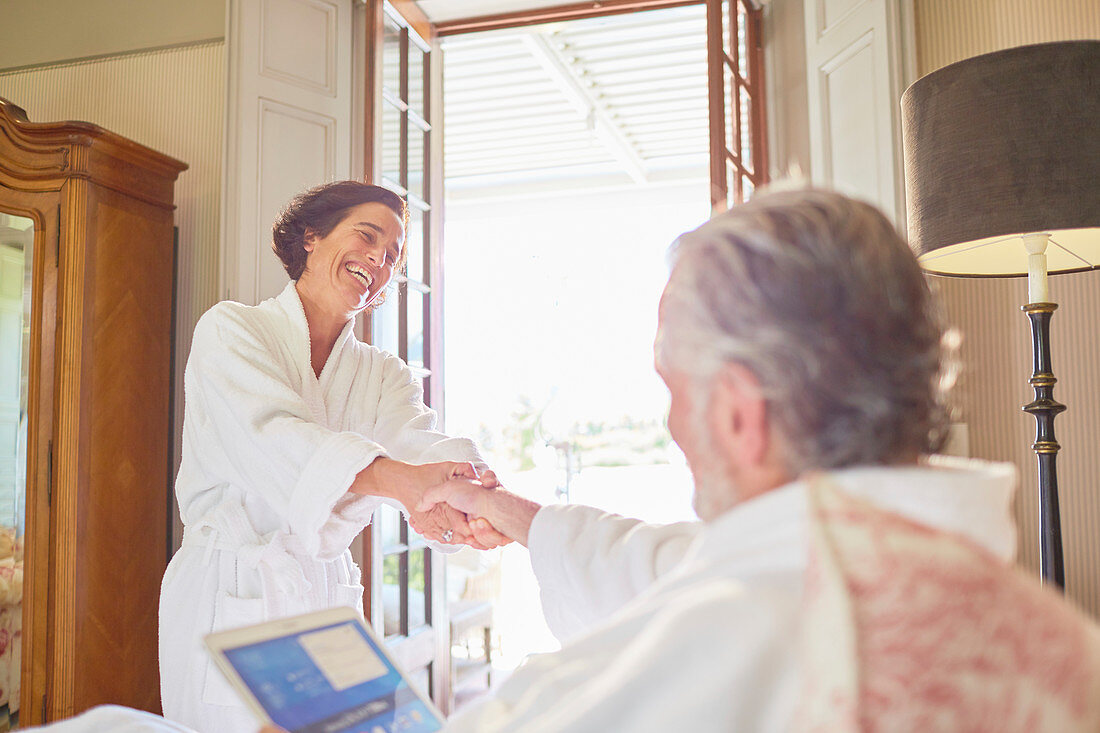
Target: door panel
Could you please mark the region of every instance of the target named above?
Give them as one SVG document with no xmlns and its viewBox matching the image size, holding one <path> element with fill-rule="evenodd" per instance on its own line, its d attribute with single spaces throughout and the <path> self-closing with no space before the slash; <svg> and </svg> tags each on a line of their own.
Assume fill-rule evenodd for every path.
<svg viewBox="0 0 1100 733">
<path fill-rule="evenodd" d="M 901 182 L 899 103 L 905 80 L 903 57 L 903 18 L 905 2 L 898 3 L 887 0 L 814 0 L 805 4 L 805 17 L 812 181 L 816 184 L 830 187 L 871 202 L 881 208 L 891 220 L 904 224 L 904 188 Z"/>
<path fill-rule="evenodd" d="M 347 178 L 350 174 L 352 81 L 351 76 L 351 0 L 229 0 L 229 82 L 226 189 L 224 203 L 222 295 L 251 305 L 277 294 L 288 281 L 280 262 L 270 252 L 271 226 L 281 207 L 297 192 L 326 181 Z"/>
</svg>

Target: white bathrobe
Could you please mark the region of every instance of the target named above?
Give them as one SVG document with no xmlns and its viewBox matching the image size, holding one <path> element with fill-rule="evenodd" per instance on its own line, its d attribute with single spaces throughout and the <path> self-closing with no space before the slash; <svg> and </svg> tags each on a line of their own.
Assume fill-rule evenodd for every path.
<svg viewBox="0 0 1100 733">
<path fill-rule="evenodd" d="M 318 379 L 311 368 L 308 328 L 300 298 L 291 282 L 279 296 L 252 307 L 226 301 L 211 308 L 197 324 L 185 375 L 185 412 L 182 461 L 175 489 L 185 529 L 183 544 L 164 574 L 160 605 L 160 660 L 164 716 L 206 733 L 255 730 L 255 720 L 209 659 L 201 640 L 208 632 L 338 605 L 363 606 L 360 574 L 347 549 L 382 500 L 347 492 L 356 474 L 380 455 L 418 464 L 442 460 L 482 462 L 472 442 L 448 437 L 434 430 L 434 413 L 423 405 L 421 386 L 401 359 L 356 340 L 350 322 L 339 337 Z"/>
<path fill-rule="evenodd" d="M 648 525 L 578 505 L 549 505 L 538 512 L 529 533 L 530 558 L 540 585 L 543 605 L 551 629 L 566 642 L 560 652 L 530 658 L 486 700 L 450 719 L 448 733 L 508 731 L 674 732 L 790 730 L 800 691 L 799 628 L 802 593 L 809 544 L 806 487 L 798 481 L 741 504 L 709 524 Z M 1012 466 L 953 460 L 938 467 L 848 469 L 831 474 L 841 488 L 924 524 L 967 536 L 1007 563 L 1014 555 L 1016 538 L 1011 508 L 1015 477 Z"/>
</svg>

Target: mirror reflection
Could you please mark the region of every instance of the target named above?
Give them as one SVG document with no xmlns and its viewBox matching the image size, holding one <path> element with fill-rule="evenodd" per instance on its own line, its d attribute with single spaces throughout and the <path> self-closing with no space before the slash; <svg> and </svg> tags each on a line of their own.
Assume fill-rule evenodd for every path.
<svg viewBox="0 0 1100 733">
<path fill-rule="evenodd" d="M 27 218 L 0 213 L 0 732 L 17 728 L 19 713 L 21 630 L 22 623 L 23 541 L 25 523 L 27 456 L 28 386 L 30 338 L 32 246 L 34 234 L 33 221 Z"/>
</svg>

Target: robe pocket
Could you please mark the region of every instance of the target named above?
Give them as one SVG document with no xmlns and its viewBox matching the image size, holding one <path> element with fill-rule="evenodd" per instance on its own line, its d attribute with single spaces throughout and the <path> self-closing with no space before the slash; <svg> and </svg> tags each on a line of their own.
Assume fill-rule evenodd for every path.
<svg viewBox="0 0 1100 733">
<path fill-rule="evenodd" d="M 363 585 L 357 583 L 355 584 L 335 584 L 332 601 L 334 606 L 349 606 L 357 610 L 362 615 L 364 610 L 363 603 L 364 589 Z"/>
<path fill-rule="evenodd" d="M 241 598 L 220 590 L 216 597 L 213 626 L 212 631 L 220 631 L 259 623 L 265 620 L 264 605 L 264 598 Z M 211 657 L 207 662 L 202 697 L 203 702 L 209 704 L 238 707 L 244 705 L 244 701 L 228 681 Z"/>
</svg>

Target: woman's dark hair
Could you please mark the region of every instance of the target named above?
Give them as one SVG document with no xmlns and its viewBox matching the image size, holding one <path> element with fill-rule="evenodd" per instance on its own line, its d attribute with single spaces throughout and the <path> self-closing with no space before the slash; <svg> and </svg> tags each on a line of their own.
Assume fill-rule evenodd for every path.
<svg viewBox="0 0 1100 733">
<path fill-rule="evenodd" d="M 409 219 L 407 207 L 403 199 L 394 192 L 382 187 L 351 180 L 344 180 L 322 184 L 300 193 L 291 200 L 278 217 L 273 227 L 272 248 L 281 261 L 292 280 L 297 281 L 304 271 L 308 254 L 305 247 L 307 232 L 322 238 L 329 234 L 335 226 L 347 216 L 350 209 L 363 204 L 375 202 L 384 204 L 397 214 L 406 230 Z M 395 273 L 404 266 L 408 248 L 403 243 L 400 256 L 394 268 Z"/>
</svg>

